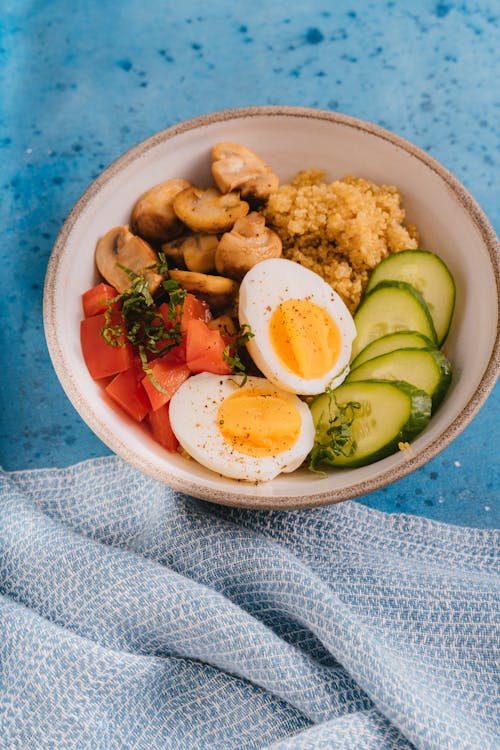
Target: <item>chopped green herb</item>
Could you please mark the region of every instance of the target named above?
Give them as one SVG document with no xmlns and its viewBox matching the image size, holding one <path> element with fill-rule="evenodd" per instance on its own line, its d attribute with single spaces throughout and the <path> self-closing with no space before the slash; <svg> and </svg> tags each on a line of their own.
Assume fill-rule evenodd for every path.
<svg viewBox="0 0 500 750">
<path fill-rule="evenodd" d="M 327 420 L 327 427 L 322 415 L 316 427 L 315 441 L 310 456 L 309 470 L 324 474 L 325 472 L 318 467 L 322 464 L 334 465 L 336 456 L 350 456 L 356 451 L 356 443 L 352 436 L 351 426 L 355 418 L 355 411 L 361 407 L 360 403 L 351 401 L 342 404 L 338 404 L 333 390 L 327 390 L 329 397 L 329 404 Z M 335 408 L 332 407 L 335 402 Z"/>
<path fill-rule="evenodd" d="M 246 368 L 240 357 L 239 351 L 248 341 L 248 340 L 254 336 L 249 325 L 244 324 L 240 329 L 234 341 L 226 346 L 223 352 L 223 359 L 228 363 L 232 373 L 234 374 L 243 376 L 242 381 L 237 384 L 241 387 L 246 384 L 247 378 Z"/>
<path fill-rule="evenodd" d="M 168 303 L 167 323 L 157 311 L 158 302 L 153 297 L 144 274 L 139 274 L 120 264 L 116 264 L 130 277 L 131 285 L 127 290 L 108 301 L 105 313 L 105 324 L 101 332 L 105 341 L 112 346 L 123 346 L 128 342 L 137 347 L 144 371 L 159 391 L 165 391 L 157 382 L 147 362 L 147 351 L 157 356 L 162 356 L 182 342 L 181 325 L 185 292 L 175 280 L 167 279 L 162 282 L 162 290 L 167 295 Z M 169 271 L 165 255 L 160 252 L 158 263 L 145 270 L 155 270 L 163 275 Z M 117 302 L 120 303 L 123 323 L 112 324 L 114 308 Z"/>
<path fill-rule="evenodd" d="M 139 347 L 139 355 L 141 362 L 143 370 L 157 390 L 164 394 L 169 394 L 161 385 L 157 380 L 154 375 L 150 367 L 147 359 L 147 355 L 144 347 L 141 344 Z"/>
<path fill-rule="evenodd" d="M 154 271 L 160 275 L 167 276 L 169 268 L 167 258 L 165 253 L 159 252 L 158 255 L 158 261 L 150 266 L 148 266 L 146 270 L 150 270 Z"/>
<path fill-rule="evenodd" d="M 154 306 L 154 301 L 150 292 L 149 285 L 143 274 L 137 274 L 130 269 L 119 263 L 116 265 L 127 274 L 131 280 L 131 290 L 137 294 L 143 297 L 148 306 Z M 123 293 L 126 302 L 126 296 L 130 290 Z"/>
<path fill-rule="evenodd" d="M 180 324 L 182 319 L 184 302 L 186 294 L 186 292 L 183 288 L 179 286 L 178 282 L 172 279 L 168 279 L 161 283 L 163 287 L 169 296 L 169 306 L 167 316 L 168 320 L 178 326 L 178 329 L 180 333 Z"/>
<path fill-rule="evenodd" d="M 101 332 L 102 335 L 107 344 L 117 347 L 126 345 L 125 344 L 121 337 L 123 333 L 123 328 L 121 324 L 111 326 L 111 311 L 108 307 L 105 312 L 105 325 Z M 113 301 L 118 299 L 116 296 Z"/>
</svg>

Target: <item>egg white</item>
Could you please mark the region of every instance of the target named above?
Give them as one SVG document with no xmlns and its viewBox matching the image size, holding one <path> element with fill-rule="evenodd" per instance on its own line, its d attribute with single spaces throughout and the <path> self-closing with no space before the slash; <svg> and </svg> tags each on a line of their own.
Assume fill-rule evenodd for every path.
<svg viewBox="0 0 500 750">
<path fill-rule="evenodd" d="M 262 261 L 249 270 L 241 282 L 239 296 L 239 323 L 250 326 L 253 336 L 247 344 L 248 351 L 254 362 L 267 379 L 284 390 L 297 394 L 312 395 L 324 392 L 327 386 L 335 387 L 343 381 L 349 372 L 348 364 L 351 356 L 352 343 L 356 335 L 355 323 L 348 309 L 338 294 L 319 275 L 295 262 L 282 258 Z M 284 364 L 274 350 L 269 333 L 269 325 L 271 317 L 280 304 L 286 300 L 306 298 L 324 309 L 336 323 L 341 335 L 341 349 L 337 360 L 331 369 L 320 378 L 308 379 L 291 372 Z"/>
<path fill-rule="evenodd" d="M 169 413 L 172 429 L 180 444 L 189 455 L 204 466 L 227 477 L 255 482 L 261 482 L 271 480 L 282 472 L 292 472 L 301 465 L 313 446 L 315 430 L 309 407 L 295 395 L 282 391 L 261 377 L 249 377 L 242 389 L 257 389 L 261 392 L 276 393 L 291 402 L 301 417 L 301 426 L 298 438 L 293 446 L 275 456 L 257 457 L 248 456 L 234 449 L 228 440 L 224 438 L 218 427 L 217 418 L 220 405 L 224 399 L 240 389 L 233 376 L 224 376 L 203 373 L 189 377 L 175 393 L 170 402 Z"/>
</svg>

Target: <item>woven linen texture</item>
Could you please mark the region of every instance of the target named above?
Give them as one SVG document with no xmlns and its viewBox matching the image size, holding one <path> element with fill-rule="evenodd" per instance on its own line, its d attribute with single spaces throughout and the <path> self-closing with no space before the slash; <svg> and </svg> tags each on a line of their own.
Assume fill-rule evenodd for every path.
<svg viewBox="0 0 500 750">
<path fill-rule="evenodd" d="M 255 512 L 213 506 L 164 487 L 112 456 L 67 468 L 2 474 L 0 499 L 0 750 L 132 750 L 336 748 L 358 750 L 388 748 L 487 749 L 500 747 L 498 716 L 498 576 L 499 533 L 454 527 L 414 517 L 382 514 L 353 501 L 314 510 L 287 512 Z"/>
</svg>

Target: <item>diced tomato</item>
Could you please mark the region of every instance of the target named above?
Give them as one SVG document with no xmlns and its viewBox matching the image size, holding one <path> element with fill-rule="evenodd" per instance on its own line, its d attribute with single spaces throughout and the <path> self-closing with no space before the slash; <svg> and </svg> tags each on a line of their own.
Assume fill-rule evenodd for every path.
<svg viewBox="0 0 500 750">
<path fill-rule="evenodd" d="M 208 323 L 208 321 L 212 319 L 212 316 L 209 305 L 204 301 L 198 298 L 194 294 L 187 293 L 184 300 L 183 313 L 181 323 L 181 332 L 185 334 L 190 320 L 196 319 Z"/>
<path fill-rule="evenodd" d="M 82 296 L 82 305 L 85 318 L 87 318 L 105 312 L 108 306 L 109 301 L 118 295 L 117 290 L 108 284 L 102 283 L 86 291 Z M 119 304 L 118 302 L 113 306 L 116 311 L 118 308 Z"/>
<path fill-rule="evenodd" d="M 186 346 L 184 340 L 180 344 L 175 346 L 164 354 L 160 355 L 154 353 L 146 350 L 147 363 L 156 361 L 157 359 L 161 359 L 172 365 L 186 364 Z M 161 348 L 162 342 L 157 342 L 159 350 Z"/>
<path fill-rule="evenodd" d="M 216 374 L 230 374 L 231 370 L 228 363 L 223 358 L 223 353 L 226 346 L 226 341 L 219 330 L 211 330 L 204 321 L 197 319 L 191 319 L 187 325 L 186 340 L 186 364 L 193 373 L 208 372 Z"/>
<path fill-rule="evenodd" d="M 180 344 L 174 347 L 164 355 L 163 354 L 161 358 L 173 365 L 178 364 L 186 364 L 186 345 L 184 340 Z"/>
<path fill-rule="evenodd" d="M 168 353 L 173 361 L 180 362 L 185 362 L 185 345 L 183 340 L 181 343 L 175 346 L 168 351 Z M 164 318 L 167 329 L 171 329 L 174 325 L 166 318 L 166 311 L 168 307 L 165 302 L 158 309 L 158 311 Z M 156 343 L 157 350 L 161 351 L 162 348 L 171 346 L 172 340 L 167 337 L 164 339 L 158 340 Z M 149 358 L 154 360 L 158 355 L 153 353 Z"/>
<path fill-rule="evenodd" d="M 122 334 L 119 339 L 121 346 L 113 346 L 107 343 L 101 335 L 101 331 L 106 324 L 104 313 L 81 320 L 80 329 L 81 344 L 83 356 L 91 377 L 97 380 L 127 370 L 132 364 L 134 357 L 132 345 L 125 342 L 125 338 Z M 115 325 L 121 321 L 120 313 L 115 313 L 109 325 Z"/>
<path fill-rule="evenodd" d="M 179 444 L 177 439 L 171 427 L 169 416 L 169 404 L 167 403 L 155 411 L 150 412 L 148 417 L 154 439 L 168 451 L 175 452 Z"/>
<path fill-rule="evenodd" d="M 175 321 L 173 322 L 168 319 L 168 315 L 169 307 L 168 303 L 164 302 L 158 308 L 158 312 L 162 317 L 167 328 L 172 328 L 175 323 Z"/>
<path fill-rule="evenodd" d="M 197 319 L 208 322 L 212 317 L 209 305 L 205 301 L 201 300 L 192 294 L 188 293 L 184 297 L 183 311 L 180 328 L 182 333 L 186 333 L 189 321 L 193 319 Z M 167 327 L 172 327 L 177 321 L 172 322 L 168 320 L 168 311 L 169 307 L 167 303 L 162 303 L 158 309 L 163 318 Z"/>
<path fill-rule="evenodd" d="M 151 378 L 147 375 L 143 378 L 142 383 L 146 391 L 150 401 L 153 412 L 158 409 L 168 402 L 181 384 L 190 376 L 191 372 L 186 364 L 173 364 L 167 353 L 166 357 L 157 358 L 149 363 L 154 380 L 164 389 L 165 393 L 157 388 Z"/>
<path fill-rule="evenodd" d="M 144 371 L 141 363 L 139 359 L 135 360 L 130 368 L 116 375 L 111 382 L 107 385 L 105 389 L 109 396 L 121 406 L 131 417 L 137 421 L 142 421 L 151 408 L 149 399 L 142 383 L 144 376 Z"/>
</svg>

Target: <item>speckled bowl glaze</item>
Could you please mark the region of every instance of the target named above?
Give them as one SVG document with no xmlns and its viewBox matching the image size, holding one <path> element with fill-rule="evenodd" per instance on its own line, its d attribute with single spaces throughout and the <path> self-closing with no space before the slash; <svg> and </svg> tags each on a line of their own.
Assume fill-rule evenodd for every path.
<svg viewBox="0 0 500 750">
<path fill-rule="evenodd" d="M 61 230 L 48 265 L 44 295 L 44 324 L 49 349 L 58 378 L 72 403 L 90 428 L 116 453 L 147 474 L 172 487 L 215 503 L 261 509 L 309 507 L 341 501 L 376 490 L 406 475 L 429 461 L 462 431 L 484 403 L 495 382 L 500 367 L 498 323 L 499 241 L 483 212 L 463 186 L 434 159 L 405 140 L 377 126 L 336 113 L 303 108 L 266 106 L 222 111 L 202 116 L 166 129 L 134 147 L 109 166 L 80 198 Z M 127 223 L 135 198 L 151 186 L 170 177 L 183 177 L 203 186 L 210 182 L 210 146 L 224 140 L 239 142 L 258 152 L 286 182 L 302 169 L 318 167 L 326 170 L 328 180 L 350 173 L 381 183 L 396 185 L 401 190 L 408 220 L 420 229 L 422 247 L 437 252 L 450 267 L 457 285 L 456 311 L 445 349 L 454 367 L 454 379 L 447 396 L 427 428 L 408 449 L 364 468 L 331 471 L 325 478 L 303 469 L 258 486 L 223 478 L 176 454 L 169 454 L 153 441 L 147 429 L 117 410 L 107 397 L 103 388 L 89 377 L 80 349 L 81 293 L 99 281 L 94 264 L 94 250 L 97 239 L 114 225 Z"/>
</svg>

